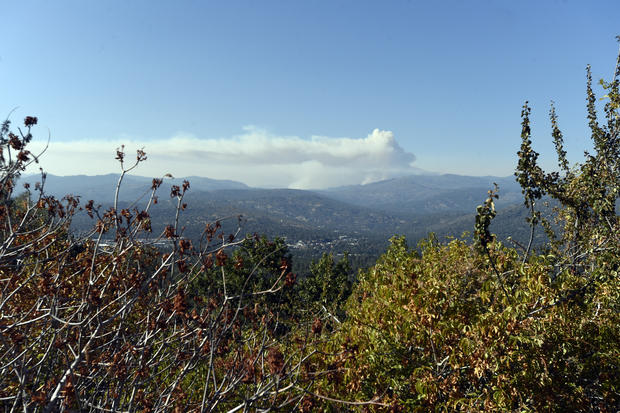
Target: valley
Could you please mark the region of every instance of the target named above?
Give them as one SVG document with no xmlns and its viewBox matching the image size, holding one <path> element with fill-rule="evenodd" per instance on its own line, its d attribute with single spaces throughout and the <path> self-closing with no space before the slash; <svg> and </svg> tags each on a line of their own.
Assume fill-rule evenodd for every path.
<svg viewBox="0 0 620 413">
<path fill-rule="evenodd" d="M 227 233 L 237 233 L 241 236 L 256 234 L 284 238 L 293 257 L 294 269 L 301 274 L 307 273 L 309 264 L 328 251 L 338 257 L 347 252 L 354 270 L 372 265 L 389 244 L 388 240 L 395 234 L 405 235 L 411 247 L 432 232 L 440 239 L 459 237 L 473 229 L 476 206 L 483 202 L 494 182 L 500 186 L 500 197 L 496 204 L 499 212 L 491 228 L 503 241 L 509 236 L 521 244 L 525 243 L 530 234 L 525 219 L 527 212 L 522 205 L 520 189 L 512 177 L 476 177 L 453 175 L 413 175 L 363 185 L 356 185 L 312 191 L 308 190 L 251 188 L 239 182 L 196 177 L 167 179 L 157 193 L 158 203 L 151 206 L 150 212 L 154 225 L 151 240 L 156 240 L 166 226 L 174 220 L 175 199 L 170 198 L 169 193 L 171 185 L 181 185 L 185 178 L 191 183 L 184 200 L 187 206 L 180 216 L 181 235 L 198 242 L 207 223 L 220 221 Z M 44 189 L 46 193 L 59 197 L 69 193 L 80 196 L 83 204 L 92 198 L 104 210 L 112 205 L 118 174 L 95 176 L 47 176 Z M 151 178 L 130 175 L 125 176 L 119 194 L 119 207 L 140 210 L 145 207 L 150 194 Z M 82 211 L 74 217 L 72 228 L 76 233 L 84 233 L 90 230 L 95 222 Z M 36 175 L 22 177 L 20 184 L 29 183 L 32 189 L 41 178 Z M 540 232 L 536 239 L 539 243 L 545 240 Z"/>
</svg>

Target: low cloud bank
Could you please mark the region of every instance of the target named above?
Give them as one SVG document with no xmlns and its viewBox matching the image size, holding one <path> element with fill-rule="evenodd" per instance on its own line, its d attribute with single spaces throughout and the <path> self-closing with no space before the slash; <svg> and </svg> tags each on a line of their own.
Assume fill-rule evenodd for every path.
<svg viewBox="0 0 620 413">
<path fill-rule="evenodd" d="M 255 127 L 246 127 L 243 134 L 227 139 L 201 139 L 192 135 L 180 134 L 169 139 L 140 142 L 136 141 L 91 141 L 51 142 L 47 151 L 41 159 L 41 165 L 45 171 L 58 175 L 74 175 L 78 174 L 95 175 L 120 171 L 114 158 L 116 147 L 125 144 L 128 161 L 134 159 L 135 150 L 143 147 L 149 159 L 133 172 L 138 175 L 157 176 L 170 173 L 177 177 L 188 176 L 204 176 L 212 178 L 237 180 L 256 187 L 283 187 L 305 189 L 313 189 L 372 182 L 393 177 L 419 173 L 419 169 L 414 167 L 415 156 L 402 148 L 395 139 L 392 132 L 375 129 L 366 138 L 336 138 L 317 136 L 306 139 L 294 136 L 276 136 Z M 30 149 L 35 153 L 43 147 L 42 143 L 33 142 Z"/>
</svg>

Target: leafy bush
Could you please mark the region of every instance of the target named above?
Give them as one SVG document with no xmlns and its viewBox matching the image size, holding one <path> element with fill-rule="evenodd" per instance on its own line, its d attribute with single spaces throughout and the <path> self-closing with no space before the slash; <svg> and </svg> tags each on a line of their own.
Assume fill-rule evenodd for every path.
<svg viewBox="0 0 620 413">
<path fill-rule="evenodd" d="M 620 194 L 620 96 L 618 91 L 620 68 L 616 66 L 616 78 L 610 83 L 600 82 L 607 92 L 606 126 L 598 123 L 589 67 L 587 73 L 588 116 L 595 152 L 587 155 L 584 164 L 569 168 L 555 111 L 552 106 L 550 115 L 561 172 L 546 173 L 537 164 L 538 155 L 531 147 L 528 104 L 523 107 L 522 142 L 516 176 L 522 187 L 526 205 L 530 210 L 531 241 L 521 251 L 503 246 L 488 229 L 495 214 L 494 201 L 497 191 L 490 191 L 487 201 L 478 208 L 473 245 L 457 239 L 442 245 L 433 236 L 419 245 L 420 252 L 410 251 L 404 238 L 393 237 L 391 246 L 374 267 L 360 275 L 359 282 L 347 303 L 347 320 L 323 350 L 330 355 L 320 367 L 333 372 L 316 386 L 316 394 L 351 402 L 365 400 L 364 409 L 407 411 L 452 410 L 471 411 L 616 411 L 620 403 L 620 289 L 618 273 L 620 265 L 620 218 L 617 214 L 616 203 Z M 546 194 L 559 202 L 555 224 L 541 216 L 536 205 Z M 531 255 L 531 242 L 540 224 L 552 240 L 543 254 Z M 332 401 L 325 410 L 338 410 L 339 405 Z"/>
</svg>

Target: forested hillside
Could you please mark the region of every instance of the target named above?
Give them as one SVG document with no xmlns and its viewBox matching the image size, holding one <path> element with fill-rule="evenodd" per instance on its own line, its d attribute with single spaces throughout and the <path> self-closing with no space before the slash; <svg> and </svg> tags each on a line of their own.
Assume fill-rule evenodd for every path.
<svg viewBox="0 0 620 413">
<path fill-rule="evenodd" d="M 310 263 L 319 259 L 325 252 L 341 255 L 347 252 L 354 272 L 372 265 L 388 245 L 387 240 L 394 234 L 404 235 L 414 244 L 432 232 L 442 239 L 446 237 L 459 237 L 465 232 L 471 232 L 475 207 L 495 181 L 500 184 L 502 196 L 498 203 L 501 207 L 493 227 L 499 238 L 505 240 L 509 237 L 520 243 L 526 242 L 529 233 L 525 218 L 528 212 L 517 199 L 521 195 L 514 178 L 485 177 L 481 178 L 451 175 L 433 176 L 420 175 L 357 186 L 336 188 L 324 191 L 248 188 L 239 183 L 187 177 L 191 189 L 186 196 L 187 206 L 180 218 L 184 236 L 194 241 L 199 239 L 205 224 L 228 217 L 241 217 L 241 220 L 225 220 L 221 223 L 228 232 L 240 231 L 241 236 L 257 234 L 284 238 L 294 258 L 293 265 L 297 273 L 308 274 Z M 60 198 L 69 191 L 81 195 L 81 199 L 97 199 L 104 209 L 111 206 L 118 175 L 104 176 L 46 177 L 45 188 L 47 193 Z M 146 198 L 150 191 L 150 179 L 130 175 L 125 178 L 119 194 L 119 208 L 129 207 L 141 197 Z M 158 204 L 152 206 L 150 212 L 153 222 L 153 237 L 174 221 L 175 213 L 174 200 L 160 196 Z M 87 233 L 92 226 L 93 220 L 83 211 L 72 218 L 72 230 L 77 233 Z M 33 187 L 41 178 L 35 175 L 20 179 L 19 186 L 28 183 Z M 165 179 L 160 191 L 169 191 L 171 185 L 180 184 L 180 179 Z M 535 246 L 540 246 L 545 240 L 544 234 L 538 233 Z M 104 194 L 100 199 L 98 193 Z"/>
</svg>

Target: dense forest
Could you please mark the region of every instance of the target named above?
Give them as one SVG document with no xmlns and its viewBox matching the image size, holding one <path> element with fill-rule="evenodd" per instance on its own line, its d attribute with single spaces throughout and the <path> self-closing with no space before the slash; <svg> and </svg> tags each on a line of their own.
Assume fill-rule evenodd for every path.
<svg viewBox="0 0 620 413">
<path fill-rule="evenodd" d="M 620 191 L 620 66 L 616 62 L 614 79 L 600 82 L 605 94 L 604 119 L 599 119 L 589 66 L 587 70 L 587 118 L 594 150 L 579 165 L 569 165 L 557 114 L 552 106 L 549 114 L 559 169 L 550 173 L 541 169 L 531 136 L 529 104 L 522 106 L 521 145 L 515 175 L 522 192 L 529 230 L 523 242 L 507 244 L 491 230 L 501 192 L 489 187 L 488 198 L 479 200 L 469 238 L 444 241 L 431 234 L 412 247 L 403 236 L 394 236 L 380 258 L 367 269 L 352 275 L 350 256 L 326 254 L 311 263 L 304 278 L 296 275 L 287 243 L 273 234 L 245 236 L 236 231 L 236 216 L 190 229 L 199 236 L 183 236 L 183 215 L 190 206 L 190 182 L 177 183 L 161 194 L 162 179 L 153 179 L 149 196 L 130 206 L 118 201 L 125 177 L 148 158 L 140 149 L 133 158 L 120 147 L 117 151 L 120 172 L 110 208 L 71 196 L 58 198 L 46 193 L 44 172 L 36 185 L 15 186 L 22 172 L 40 158 L 28 150 L 38 119 L 29 115 L 18 128 L 5 120 L 0 131 L 0 405 L 5 411 L 232 411 L 618 411 L 620 404 L 620 218 L 616 210 Z M 166 199 L 173 219 L 161 229 L 152 210 L 159 197 Z M 91 230 L 83 235 L 71 231 L 72 219 L 79 211 L 91 220 Z M 538 235 L 546 236 L 543 248 L 533 249 Z M 156 238 L 164 241 L 165 246 L 143 240 Z M 544 200 L 552 200 L 553 209 L 543 207 Z"/>
</svg>

